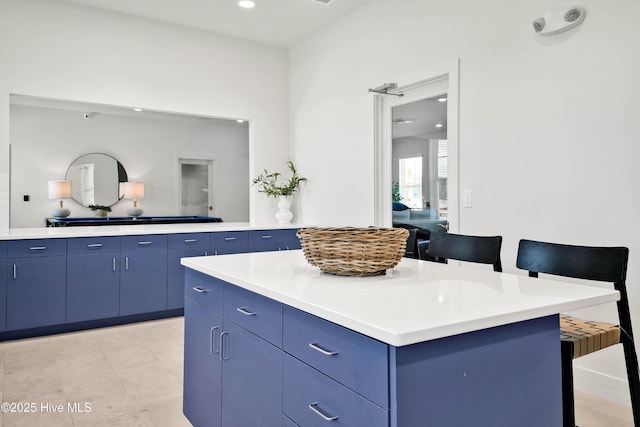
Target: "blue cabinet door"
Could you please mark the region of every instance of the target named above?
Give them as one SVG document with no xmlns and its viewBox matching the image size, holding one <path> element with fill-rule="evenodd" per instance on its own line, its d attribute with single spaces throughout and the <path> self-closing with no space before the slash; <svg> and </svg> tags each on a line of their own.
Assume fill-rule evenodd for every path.
<svg viewBox="0 0 640 427">
<path fill-rule="evenodd" d="M 65 323 L 66 285 L 66 256 L 53 256 L 49 257 L 17 258 L 9 259 L 7 263 L 7 330 L 17 330 Z"/>
<path fill-rule="evenodd" d="M 101 253 L 85 255 L 68 255 L 67 260 L 67 301 L 66 308 L 67 314 L 66 319 L 67 323 L 114 317 L 119 316 L 119 253 Z"/>
<path fill-rule="evenodd" d="M 120 281 L 120 315 L 144 313 L 166 310 L 167 306 L 167 250 L 162 251 L 143 251 L 125 252 L 121 254 Z"/>
<path fill-rule="evenodd" d="M 277 426 L 282 424 L 282 351 L 266 341 L 225 319 L 224 324 L 224 335 L 221 340 L 221 353 L 223 360 L 222 422 L 222 426 Z"/>
<path fill-rule="evenodd" d="M 186 257 L 204 256 L 208 254 L 208 246 L 205 248 L 200 247 L 196 248 L 190 248 L 171 250 L 168 251 L 168 282 L 167 309 L 178 309 L 184 306 L 185 290 L 185 267 L 180 264 L 180 259 Z"/>
<path fill-rule="evenodd" d="M 219 339 L 222 325 L 222 318 L 187 298 L 184 305 L 185 312 L 184 359 L 184 375 L 183 412 L 194 427 L 221 427 L 222 363 L 220 357 Z"/>
</svg>

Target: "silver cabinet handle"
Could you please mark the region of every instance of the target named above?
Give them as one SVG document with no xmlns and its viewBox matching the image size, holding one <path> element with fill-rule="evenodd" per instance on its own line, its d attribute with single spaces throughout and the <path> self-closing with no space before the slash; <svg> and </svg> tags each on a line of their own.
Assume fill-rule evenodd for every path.
<svg viewBox="0 0 640 427">
<path fill-rule="evenodd" d="M 138 245 L 144 246 L 146 245 L 150 245 L 153 243 L 150 241 L 140 241 L 139 240 Z"/>
<path fill-rule="evenodd" d="M 222 332 L 219 339 L 220 343 L 219 348 L 219 357 L 221 361 L 227 360 L 230 358 L 227 356 L 225 356 L 225 354 L 224 337 L 230 333 L 228 332 Z"/>
<path fill-rule="evenodd" d="M 13 279 L 15 280 L 17 276 L 17 268 L 16 264 L 13 264 Z"/>
<path fill-rule="evenodd" d="M 185 238 L 184 243 L 193 243 L 197 242 L 197 239 L 186 239 Z"/>
<path fill-rule="evenodd" d="M 246 308 L 242 307 L 238 307 L 236 310 L 242 314 L 248 316 L 254 316 L 258 313 L 246 310 Z"/>
<path fill-rule="evenodd" d="M 116 272 L 116 260 L 115 256 L 112 260 L 112 268 L 113 272 Z"/>
<path fill-rule="evenodd" d="M 309 347 L 325 355 L 330 356 L 334 356 L 338 354 L 338 352 L 330 351 L 324 349 L 319 346 L 318 343 L 308 343 Z"/>
<path fill-rule="evenodd" d="M 210 333 L 210 353 L 213 354 L 217 354 L 220 352 L 220 348 L 218 347 L 217 351 L 214 347 L 215 340 L 214 339 L 214 335 L 216 330 L 220 330 L 220 326 L 216 326 L 211 328 Z"/>
<path fill-rule="evenodd" d="M 261 239 L 271 239 L 272 237 L 272 235 L 263 235 L 262 234 Z"/>
<path fill-rule="evenodd" d="M 202 288 L 198 286 L 194 287 L 192 287 L 193 290 L 199 293 L 207 293 L 207 290 Z"/>
<path fill-rule="evenodd" d="M 208 256 L 208 251 L 204 251 L 204 256 Z"/>
<path fill-rule="evenodd" d="M 237 239 L 236 237 L 225 237 L 224 240 L 227 241 L 233 241 Z"/>
<path fill-rule="evenodd" d="M 125 271 L 128 271 L 129 267 L 129 259 L 127 255 L 125 258 Z"/>
<path fill-rule="evenodd" d="M 35 247 L 31 247 L 28 249 L 33 250 L 38 250 L 38 251 L 42 250 L 46 250 L 48 248 L 45 246 L 39 246 Z"/>
<path fill-rule="evenodd" d="M 98 248 L 103 247 L 103 244 L 99 243 L 95 244 L 89 244 L 88 243 L 87 248 Z"/>
<path fill-rule="evenodd" d="M 325 414 L 318 408 L 318 402 L 315 402 L 308 405 L 309 409 L 310 409 L 319 416 L 326 421 L 334 421 L 338 420 L 339 417 L 335 416 L 332 417 Z"/>
</svg>

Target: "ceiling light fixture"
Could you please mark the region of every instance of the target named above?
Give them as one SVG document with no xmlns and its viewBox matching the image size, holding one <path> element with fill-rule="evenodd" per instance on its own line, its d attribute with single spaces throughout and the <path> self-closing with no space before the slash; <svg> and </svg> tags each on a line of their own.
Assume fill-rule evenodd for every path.
<svg viewBox="0 0 640 427">
<path fill-rule="evenodd" d="M 443 124 L 442 123 L 438 123 L 434 126 L 437 128 L 439 128 L 443 127 Z"/>
<path fill-rule="evenodd" d="M 416 119 L 402 118 L 397 118 L 392 120 L 392 122 L 395 124 L 409 124 L 414 122 L 415 120 Z"/>
<path fill-rule="evenodd" d="M 447 97 L 441 97 L 436 100 L 440 102 L 445 102 L 447 101 Z"/>
<path fill-rule="evenodd" d="M 139 112 L 143 111 L 143 109 L 138 107 L 132 109 L 135 110 L 133 111 Z"/>
<path fill-rule="evenodd" d="M 254 8 L 255 6 L 255 2 L 250 0 L 240 0 L 242 1 L 238 1 L 238 5 L 243 8 L 248 9 Z"/>
<path fill-rule="evenodd" d="M 236 119 L 237 123 L 244 123 L 245 120 L 241 119 L 237 119 L 237 121 Z"/>
</svg>

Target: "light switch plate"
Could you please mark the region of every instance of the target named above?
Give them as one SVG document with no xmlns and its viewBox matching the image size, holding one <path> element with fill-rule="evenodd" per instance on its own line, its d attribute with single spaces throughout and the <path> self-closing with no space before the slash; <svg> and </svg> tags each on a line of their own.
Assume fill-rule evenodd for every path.
<svg viewBox="0 0 640 427">
<path fill-rule="evenodd" d="M 462 206 L 468 208 L 472 207 L 472 194 L 471 190 L 463 190 L 463 195 Z"/>
</svg>

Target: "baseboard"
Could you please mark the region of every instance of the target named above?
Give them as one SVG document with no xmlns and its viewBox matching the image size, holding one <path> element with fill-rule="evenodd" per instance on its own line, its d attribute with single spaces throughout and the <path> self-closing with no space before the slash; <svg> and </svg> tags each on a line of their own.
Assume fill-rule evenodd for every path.
<svg viewBox="0 0 640 427">
<path fill-rule="evenodd" d="M 631 407 L 631 402 L 629 392 L 628 381 L 598 372 L 581 367 L 574 366 L 573 370 L 574 378 L 574 389 L 597 397 L 622 406 Z"/>
</svg>

